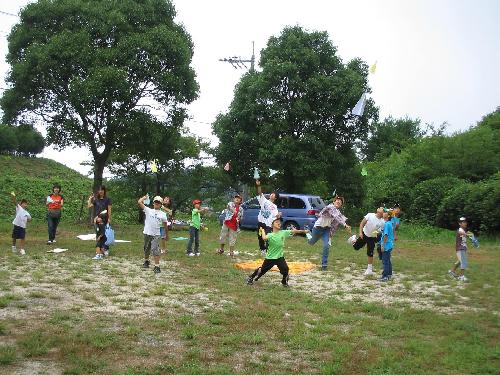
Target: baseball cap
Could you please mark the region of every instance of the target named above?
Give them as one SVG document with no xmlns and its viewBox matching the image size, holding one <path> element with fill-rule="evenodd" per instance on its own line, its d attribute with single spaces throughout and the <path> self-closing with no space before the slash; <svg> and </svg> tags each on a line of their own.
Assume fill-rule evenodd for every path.
<svg viewBox="0 0 500 375">
<path fill-rule="evenodd" d="M 203 203 L 202 202 L 202 201 L 198 199 L 196 199 L 192 201 L 193 206 L 194 205 Z"/>
<path fill-rule="evenodd" d="M 161 203 L 163 202 L 163 198 L 160 196 L 155 196 L 153 200 L 153 202 L 157 202 Z"/>
<path fill-rule="evenodd" d="M 234 196 L 235 199 L 237 197 L 242 198 L 240 194 L 238 193 L 237 192 Z"/>
<path fill-rule="evenodd" d="M 464 222 L 468 220 L 466 218 L 462 216 L 462 217 L 459 218 L 459 222 Z"/>
</svg>

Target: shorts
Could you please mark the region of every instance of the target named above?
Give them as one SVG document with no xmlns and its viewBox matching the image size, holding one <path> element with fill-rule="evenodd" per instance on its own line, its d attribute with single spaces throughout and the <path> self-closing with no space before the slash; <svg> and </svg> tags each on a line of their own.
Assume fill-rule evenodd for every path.
<svg viewBox="0 0 500 375">
<path fill-rule="evenodd" d="M 376 237 L 369 237 L 365 235 L 367 234 L 363 234 L 363 238 L 359 237 L 357 239 L 353 246 L 355 250 L 359 250 L 360 249 L 366 244 L 367 248 L 367 256 L 369 257 L 373 257 L 376 243 L 380 241 L 380 235 Z"/>
<path fill-rule="evenodd" d="M 162 227 L 160 227 L 160 236 L 162 239 L 166 239 L 166 234 L 165 229 L 162 225 Z"/>
<path fill-rule="evenodd" d="M 467 269 L 468 265 L 467 253 L 466 250 L 458 250 L 460 251 L 456 251 L 456 253 L 458 260 L 460 263 L 460 269 L 464 270 Z"/>
<path fill-rule="evenodd" d="M 160 236 L 153 236 L 144 234 L 144 252 L 146 257 L 148 257 L 152 253 L 153 256 L 160 256 Z"/>
<path fill-rule="evenodd" d="M 105 243 L 107 239 L 106 236 L 103 236 L 100 240 L 96 241 L 96 248 L 100 248 L 101 249 L 105 248 Z"/>
<path fill-rule="evenodd" d="M 15 239 L 19 239 L 24 240 L 25 238 L 26 233 L 26 229 L 16 225 L 14 225 L 12 233 L 12 238 Z"/>
<path fill-rule="evenodd" d="M 229 240 L 229 245 L 230 247 L 234 247 L 236 243 L 237 237 L 238 232 L 231 229 L 225 224 L 223 224 L 220 234 L 220 244 L 224 244 L 228 238 Z"/>
</svg>

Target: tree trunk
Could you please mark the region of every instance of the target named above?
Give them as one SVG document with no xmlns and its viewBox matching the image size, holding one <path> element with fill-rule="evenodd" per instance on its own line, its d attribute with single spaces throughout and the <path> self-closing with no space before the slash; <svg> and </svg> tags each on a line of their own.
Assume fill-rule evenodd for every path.
<svg viewBox="0 0 500 375">
<path fill-rule="evenodd" d="M 103 180 L 103 173 L 106 161 L 106 158 L 105 158 L 101 156 L 98 157 L 94 156 L 94 173 L 93 186 L 93 190 L 95 193 L 102 184 Z"/>
</svg>

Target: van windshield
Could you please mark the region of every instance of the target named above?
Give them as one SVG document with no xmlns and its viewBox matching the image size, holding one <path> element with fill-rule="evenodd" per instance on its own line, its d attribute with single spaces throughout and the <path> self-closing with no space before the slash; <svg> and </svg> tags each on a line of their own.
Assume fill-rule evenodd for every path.
<svg viewBox="0 0 500 375">
<path fill-rule="evenodd" d="M 309 200 L 309 202 L 312 208 L 316 210 L 320 210 L 324 208 L 325 207 L 325 203 L 323 201 L 320 197 L 310 197 Z"/>
</svg>

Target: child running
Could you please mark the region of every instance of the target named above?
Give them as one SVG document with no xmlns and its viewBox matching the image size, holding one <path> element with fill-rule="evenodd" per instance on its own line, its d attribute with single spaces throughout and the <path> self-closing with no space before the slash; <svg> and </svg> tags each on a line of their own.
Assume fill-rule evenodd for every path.
<svg viewBox="0 0 500 375">
<path fill-rule="evenodd" d="M 107 220 L 107 214 L 102 213 L 94 218 L 96 237 L 96 243 L 95 256 L 91 259 L 96 260 L 100 260 L 104 259 L 105 245 L 107 238 L 105 232 L 105 228 Z"/>
<path fill-rule="evenodd" d="M 155 273 L 161 273 L 160 264 L 160 227 L 163 225 L 165 229 L 167 238 L 168 238 L 168 227 L 166 214 L 160 210 L 163 200 L 160 196 L 155 196 L 153 200 L 153 209 L 145 206 L 144 201 L 149 198 L 147 195 L 138 200 L 138 204 L 145 214 L 145 220 L 143 233 L 144 235 L 144 259 L 143 268 L 149 268 L 150 264 L 149 258 L 151 253 L 153 254 L 155 265 L 153 271 Z"/>
<path fill-rule="evenodd" d="M 201 200 L 196 199 L 191 203 L 193 204 L 192 215 L 191 223 L 189 229 L 189 234 L 190 236 L 187 247 L 187 256 L 200 256 L 199 241 L 199 234 L 201 226 L 201 213 L 206 212 L 208 208 L 201 208 Z M 193 241 L 194 243 L 194 254 L 193 251 Z"/>
<path fill-rule="evenodd" d="M 22 256 L 26 254 L 24 247 L 25 247 L 25 239 L 27 222 L 32 220 L 31 216 L 26 209 L 28 204 L 26 199 L 22 199 L 18 205 L 15 193 L 11 191 L 12 200 L 16 208 L 16 215 L 13 222 L 12 243 L 12 252 L 15 253 L 17 252 L 17 240 L 19 240 L 20 249 L 19 252 Z"/>
<path fill-rule="evenodd" d="M 233 201 L 228 203 L 225 213 L 224 221 L 221 229 L 220 236 L 220 247 L 217 254 L 224 254 L 224 249 L 225 243 L 228 239 L 229 243 L 229 255 L 234 257 L 234 250 L 236 242 L 239 229 L 239 224 L 243 215 L 243 210 L 241 207 L 242 196 L 238 194 L 235 194 Z"/>
<path fill-rule="evenodd" d="M 456 233 L 456 239 L 455 243 L 456 255 L 458 259 L 454 264 L 454 266 L 448 272 L 449 275 L 456 278 L 460 281 L 464 282 L 468 281 L 464 274 L 465 270 L 468 266 L 467 251 L 467 242 L 466 242 L 468 234 L 467 229 L 467 222 L 465 217 L 460 217 L 459 222 L 459 228 Z M 458 275 L 456 271 L 460 265 L 460 270 Z"/>
<path fill-rule="evenodd" d="M 304 234 L 310 232 L 307 230 L 281 230 L 281 218 L 277 218 L 272 221 L 272 233 L 266 234 L 263 228 L 258 229 L 264 241 L 268 241 L 268 249 L 264 260 L 261 266 L 254 271 L 247 279 L 247 284 L 251 285 L 271 269 L 275 264 L 282 275 L 282 280 L 281 282 L 284 287 L 288 287 L 289 272 L 289 268 L 285 259 L 283 251 L 285 238 L 297 234 Z"/>
<path fill-rule="evenodd" d="M 390 216 L 388 212 L 383 212 L 384 225 L 381 237 L 381 258 L 383 265 L 383 270 L 382 275 L 379 281 L 384 282 L 389 281 L 392 276 L 392 268 L 391 255 L 394 243 L 394 231 Z"/>
</svg>

